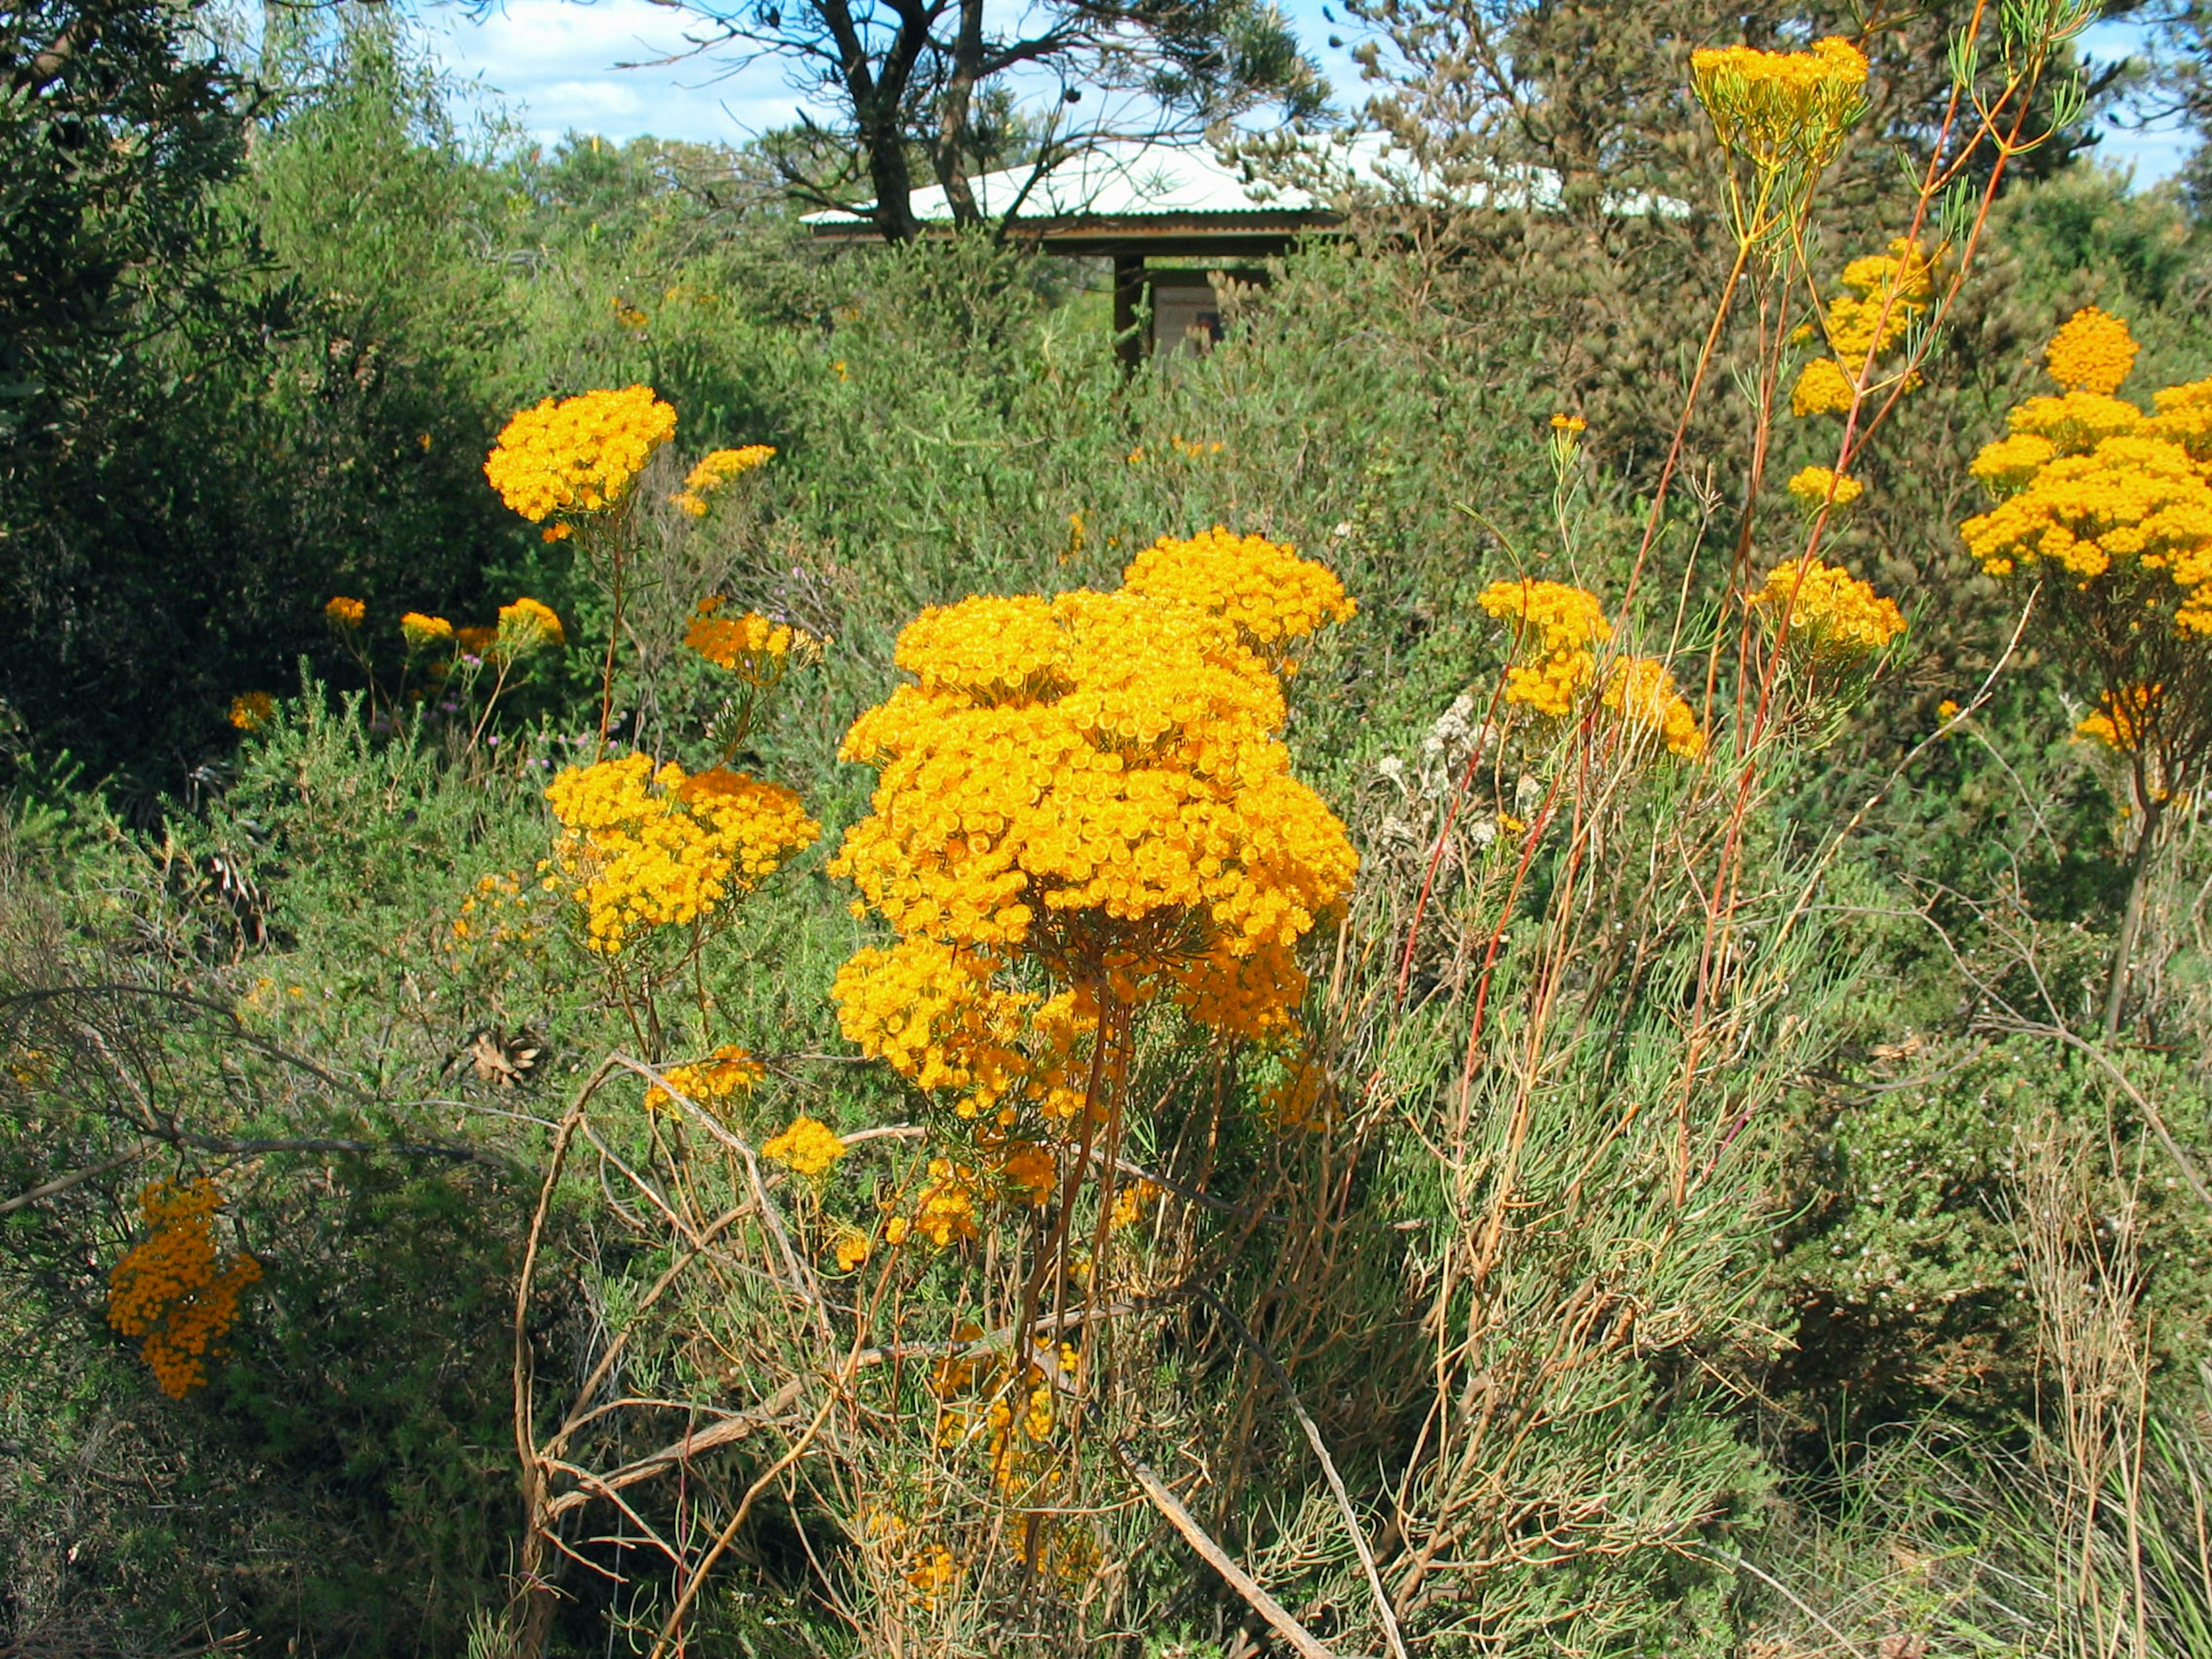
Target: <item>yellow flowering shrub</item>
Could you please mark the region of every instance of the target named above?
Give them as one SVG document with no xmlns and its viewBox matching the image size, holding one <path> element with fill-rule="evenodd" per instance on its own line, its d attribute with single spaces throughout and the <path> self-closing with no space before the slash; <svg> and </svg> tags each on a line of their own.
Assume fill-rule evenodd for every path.
<svg viewBox="0 0 2212 1659">
<path fill-rule="evenodd" d="M 1291 643 L 1327 623 L 1348 621 L 1357 611 L 1339 579 L 1323 565 L 1297 557 L 1292 548 L 1254 536 L 1238 536 L 1218 526 L 1188 539 L 1164 538 L 1137 555 L 1124 572 L 1123 592 L 1180 602 L 1226 618 L 1255 652 L 1272 662 L 1281 662 Z"/>
<path fill-rule="evenodd" d="M 485 465 L 485 476 L 509 507 L 535 524 L 557 514 L 595 513 L 617 504 L 658 448 L 674 436 L 676 412 L 644 385 L 618 390 L 598 390 L 556 401 L 550 398 L 514 416 L 501 431 Z"/>
<path fill-rule="evenodd" d="M 757 444 L 734 448 L 711 450 L 695 465 L 684 479 L 683 488 L 672 499 L 687 515 L 703 518 L 708 510 L 711 495 L 732 480 L 759 468 L 778 453 L 773 446 Z"/>
<path fill-rule="evenodd" d="M 2045 371 L 2066 390 L 2106 395 L 2116 392 L 2131 370 L 2138 349 L 2125 322 L 2091 306 L 2077 312 L 2059 329 L 2045 348 Z"/>
<path fill-rule="evenodd" d="M 241 1251 L 223 1261 L 214 1241 L 213 1218 L 223 1203 L 212 1182 L 204 1178 L 182 1185 L 162 1180 L 143 1188 L 138 1204 L 148 1234 L 110 1270 L 106 1315 L 109 1324 L 125 1336 L 141 1339 L 141 1352 L 163 1393 L 179 1399 L 207 1381 L 205 1364 L 234 1322 L 242 1292 L 262 1277 L 262 1266 L 251 1254 Z"/>
<path fill-rule="evenodd" d="M 979 1060 L 933 1054 L 935 1030 L 1004 1030 L 1013 1011 L 992 980 L 1020 957 L 1037 961 L 1064 988 L 1134 1006 L 1170 993 L 1202 1023 L 1253 1033 L 1283 1024 L 1304 990 L 1290 950 L 1348 887 L 1356 861 L 1340 823 L 1291 772 L 1279 733 L 1286 713 L 1279 683 L 1226 619 L 1189 604 L 1126 592 L 1066 593 L 1052 601 L 976 599 L 924 613 L 902 636 L 896 658 L 917 679 L 854 723 L 842 753 L 880 769 L 872 814 L 852 829 L 832 866 L 901 936 L 902 948 L 855 957 L 836 992 L 849 1035 L 910 1075 L 974 1075 L 991 1094 L 990 1069 L 1019 1063 L 1010 1045 L 988 1043 Z M 933 1039 L 915 1050 L 896 1006 L 920 993 Z"/>
<path fill-rule="evenodd" d="M 599 953 L 613 955 L 641 930 L 707 921 L 725 899 L 750 890 L 818 837 L 819 829 L 789 789 L 719 768 L 691 776 L 672 762 L 654 769 L 650 757 L 635 754 L 562 770 L 545 792 L 562 829 L 552 860 L 585 915 L 587 946 Z"/>
<path fill-rule="evenodd" d="M 766 1066 L 741 1046 L 726 1045 L 717 1048 L 707 1061 L 667 1067 L 663 1073 L 670 1085 L 696 1104 L 708 1105 L 750 1091 L 766 1075 Z M 654 1085 L 647 1090 L 644 1103 L 648 1111 L 658 1110 L 672 1103 L 668 1091 Z"/>
<path fill-rule="evenodd" d="M 1868 60 L 1851 43 L 1833 36 L 1820 40 L 1810 51 L 1779 52 L 1739 46 L 1698 50 L 1692 57 L 1692 90 L 1713 122 L 1721 143 L 1760 167 L 1777 168 L 1797 161 L 1820 164 L 1833 156 L 1842 137 L 1864 111 Z"/>
<path fill-rule="evenodd" d="M 846 1153 L 846 1144 L 834 1131 L 815 1119 L 801 1115 L 763 1146 L 761 1155 L 789 1169 L 804 1178 L 815 1179 L 823 1176 Z"/>
<path fill-rule="evenodd" d="M 1762 586 L 1747 602 L 1772 626 L 1787 618 L 1787 639 L 1799 653 L 1826 668 L 1843 668 L 1862 662 L 1888 645 L 1907 625 L 1895 602 L 1877 593 L 1871 585 L 1816 558 L 1787 561 L 1769 572 Z"/>
<path fill-rule="evenodd" d="M 2135 610 L 2171 602 L 2175 625 L 2189 631 L 2212 635 L 2212 593 L 2202 591 L 2212 576 L 2212 487 L 2184 451 L 2154 438 L 2106 438 L 2087 455 L 2061 455 L 2039 467 L 2015 492 L 1960 526 L 1966 545 L 1989 574 L 2003 577 L 2051 563 L 2077 582 L 2107 577 L 2125 586 Z"/>
<path fill-rule="evenodd" d="M 1595 676 L 1595 647 L 1612 639 L 1612 629 L 1595 595 L 1576 586 L 1525 579 L 1491 583 L 1477 601 L 1489 616 L 1514 624 L 1516 656 L 1524 659 L 1508 668 L 1504 700 L 1551 718 L 1565 718 Z"/>
</svg>

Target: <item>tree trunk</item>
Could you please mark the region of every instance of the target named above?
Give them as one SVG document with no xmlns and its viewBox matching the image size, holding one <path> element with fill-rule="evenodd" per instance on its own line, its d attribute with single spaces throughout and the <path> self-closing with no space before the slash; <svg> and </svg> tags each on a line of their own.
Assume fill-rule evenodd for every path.
<svg viewBox="0 0 2212 1659">
<path fill-rule="evenodd" d="M 2149 790 L 2138 792 L 2145 802 L 2142 828 L 2133 864 L 2127 900 L 2103 1011 L 2103 1034 L 2108 1040 L 2117 1035 L 2127 990 L 2132 957 L 2145 906 L 2151 858 L 2162 813 L 2162 804 L 2150 798 Z"/>
</svg>

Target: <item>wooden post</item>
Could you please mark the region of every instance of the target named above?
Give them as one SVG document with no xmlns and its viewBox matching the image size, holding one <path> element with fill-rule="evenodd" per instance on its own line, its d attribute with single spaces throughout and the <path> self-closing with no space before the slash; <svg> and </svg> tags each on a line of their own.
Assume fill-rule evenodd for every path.
<svg viewBox="0 0 2212 1659">
<path fill-rule="evenodd" d="M 1133 371 L 1146 356 L 1148 342 L 1139 328 L 1139 307 L 1144 292 L 1145 266 L 1142 252 L 1115 252 L 1114 264 L 1115 276 L 1113 322 L 1117 352 L 1126 369 Z"/>
</svg>

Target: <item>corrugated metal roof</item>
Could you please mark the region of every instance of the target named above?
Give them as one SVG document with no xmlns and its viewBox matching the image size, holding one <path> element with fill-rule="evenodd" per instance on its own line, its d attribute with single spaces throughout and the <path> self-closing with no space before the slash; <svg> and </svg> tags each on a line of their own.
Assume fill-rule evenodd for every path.
<svg viewBox="0 0 2212 1659">
<path fill-rule="evenodd" d="M 969 182 L 979 209 L 987 218 L 997 219 L 1013 210 L 1020 222 L 1184 220 L 1226 216 L 1312 222 L 1330 216 L 1331 205 L 1304 190 L 1247 179 L 1238 168 L 1223 163 L 1211 146 L 1119 141 L 1076 153 L 1032 183 L 1032 168 L 1024 167 L 979 175 Z M 1386 137 L 1370 133 L 1317 151 L 1347 186 L 1383 190 L 1400 198 L 1428 195 L 1410 161 L 1394 156 Z M 1463 205 L 1555 210 L 1562 196 L 1558 177 L 1544 169 L 1516 169 L 1513 183 L 1496 189 L 1479 184 L 1459 192 Z M 1680 216 L 1688 209 L 1680 202 L 1644 194 L 1608 202 L 1607 211 L 1631 216 Z M 914 191 L 911 210 L 921 224 L 951 223 L 955 217 L 945 190 L 934 185 Z M 826 234 L 864 228 L 870 222 L 863 210 L 822 210 L 803 220 Z"/>
</svg>

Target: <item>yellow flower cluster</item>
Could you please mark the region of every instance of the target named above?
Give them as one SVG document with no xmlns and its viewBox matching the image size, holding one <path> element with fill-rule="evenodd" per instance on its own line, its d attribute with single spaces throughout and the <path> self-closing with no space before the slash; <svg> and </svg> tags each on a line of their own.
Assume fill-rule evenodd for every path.
<svg viewBox="0 0 2212 1659">
<path fill-rule="evenodd" d="M 716 1049 L 708 1061 L 669 1067 L 664 1073 L 669 1084 L 695 1104 L 705 1105 L 749 1091 L 766 1076 L 766 1066 L 741 1046 L 726 1045 Z M 673 1103 L 667 1091 L 656 1085 L 647 1089 L 643 1103 L 648 1111 L 659 1110 Z"/>
<path fill-rule="evenodd" d="M 1170 995 L 1203 1024 L 1252 1036 L 1286 1025 L 1306 987 L 1293 947 L 1349 888 L 1357 860 L 1340 823 L 1290 771 L 1282 684 L 1245 635 L 1279 647 L 1349 605 L 1286 551 L 1220 535 L 1156 547 L 1132 571 L 1149 590 L 970 600 L 926 611 L 901 634 L 896 659 L 915 679 L 854 723 L 841 753 L 880 769 L 871 815 L 853 827 L 832 866 L 900 936 L 891 949 L 863 951 L 844 966 L 833 993 L 848 1036 L 922 1088 L 951 1092 L 965 1114 L 996 1110 L 1006 1125 L 1024 1107 L 1062 1121 L 1081 1103 L 1074 1055 L 1108 1001 L 1128 1007 Z M 1037 965 L 1057 994 L 1039 995 L 1000 981 L 1024 961 Z"/>
<path fill-rule="evenodd" d="M 835 1132 L 818 1121 L 801 1115 L 762 1146 L 762 1155 L 792 1170 L 796 1174 L 811 1180 L 824 1175 L 846 1153 L 846 1144 Z"/>
<path fill-rule="evenodd" d="M 418 653 L 451 644 L 454 637 L 454 629 L 450 621 L 443 617 L 410 611 L 400 618 L 400 629 L 404 644 L 410 653 Z"/>
<path fill-rule="evenodd" d="M 2198 467 L 2212 477 L 2212 377 L 2184 385 L 2159 390 L 2154 394 L 2154 415 L 2142 424 L 2142 434 L 2180 448 Z"/>
<path fill-rule="evenodd" d="M 259 729 L 273 720 L 275 709 L 272 695 L 265 691 L 251 691 L 234 696 L 228 711 L 228 721 L 237 730 L 250 732 Z"/>
<path fill-rule="evenodd" d="M 541 929 L 532 912 L 532 905 L 540 890 L 526 887 L 514 872 L 497 872 L 483 876 L 462 903 L 450 927 L 445 946 L 458 969 L 471 953 L 483 953 L 510 945 L 526 949 L 536 943 Z M 560 883 L 549 877 L 542 885 L 545 889 L 556 888 Z"/>
<path fill-rule="evenodd" d="M 708 510 L 710 495 L 727 483 L 764 465 L 778 453 L 773 446 L 757 444 L 735 448 L 721 448 L 707 453 L 685 477 L 683 489 L 671 498 L 689 516 L 703 517 Z"/>
<path fill-rule="evenodd" d="M 2162 597 L 2178 601 L 2173 620 L 2185 631 L 2212 635 L 2212 488 L 2184 451 L 2154 438 L 2107 437 L 2086 455 L 2062 455 L 2044 464 L 2012 495 L 1960 526 L 1968 548 L 1991 575 L 2007 576 L 2048 561 L 2085 584 L 2117 571 L 2140 605 L 2156 605 Z"/>
<path fill-rule="evenodd" d="M 702 601 L 686 630 L 684 644 L 755 689 L 766 690 L 779 682 L 793 659 L 803 661 L 818 659 L 823 641 L 798 628 L 752 611 L 733 617 L 719 615 L 723 600 L 718 596 Z"/>
<path fill-rule="evenodd" d="M 1799 416 L 1848 412 L 1860 388 L 1857 377 L 1870 362 L 1877 365 L 1934 301 L 1936 260 L 1911 239 L 1893 240 L 1887 254 L 1865 256 L 1847 264 L 1838 281 L 1844 291 L 1830 300 L 1823 313 L 1819 331 L 1832 355 L 1810 361 L 1801 373 L 1790 395 L 1793 413 Z M 1810 339 L 1815 332 L 1809 325 L 1796 337 Z"/>
<path fill-rule="evenodd" d="M 1895 603 L 1840 568 L 1826 565 L 1816 557 L 1802 562 L 1790 560 L 1770 570 L 1761 588 L 1749 598 L 1748 605 L 1773 621 L 1787 615 L 1790 636 L 1823 658 L 1863 659 L 1883 648 L 1906 628 L 1905 620 Z"/>
<path fill-rule="evenodd" d="M 1692 760 L 1703 753 L 1706 741 L 1692 708 L 1680 694 L 1665 664 L 1653 658 L 1620 659 L 1611 665 L 1601 699 L 1602 706 L 1635 732 L 1657 738 L 1671 754 Z"/>
<path fill-rule="evenodd" d="M 1185 604 L 1231 621 L 1248 645 L 1272 664 L 1282 665 L 1291 644 L 1327 623 L 1348 621 L 1357 611 L 1338 577 L 1323 565 L 1297 557 L 1292 548 L 1254 536 L 1238 536 L 1218 526 L 1188 539 L 1163 538 L 1137 556 L 1124 571 L 1123 592 Z"/>
<path fill-rule="evenodd" d="M 140 1210 L 149 1234 L 116 1264 L 109 1274 L 107 1322 L 123 1335 L 142 1339 L 141 1352 L 163 1393 L 178 1399 L 206 1382 L 205 1362 L 234 1322 L 241 1294 L 263 1276 L 261 1265 L 250 1253 L 240 1252 L 225 1262 L 219 1260 L 211 1223 L 222 1201 L 211 1182 L 203 1178 L 182 1186 L 164 1180 L 148 1186 L 140 1195 Z"/>
<path fill-rule="evenodd" d="M 1787 486 L 1788 492 L 1808 513 L 1817 513 L 1823 506 L 1839 510 L 1853 505 L 1863 493 L 1863 485 L 1860 480 L 1823 466 L 1806 466 L 1790 478 Z"/>
<path fill-rule="evenodd" d="M 1743 46 L 1698 50 L 1692 55 L 1692 90 L 1711 119 L 1722 144 L 1763 169 L 1777 169 L 1794 163 L 1826 164 L 1864 110 L 1868 60 L 1857 48 L 1838 37 L 1827 37 L 1806 52 L 1773 52 Z"/>
<path fill-rule="evenodd" d="M 657 449 L 673 436 L 677 420 L 674 410 L 642 385 L 616 391 L 599 390 L 557 401 L 550 398 L 511 417 L 485 464 L 485 476 L 508 507 L 535 524 L 557 514 L 594 513 L 618 503 Z"/>
<path fill-rule="evenodd" d="M 2156 750 L 2155 737 L 2165 691 L 2159 684 L 2139 685 L 2100 693 L 2098 708 L 2076 725 L 2075 735 L 2122 754 L 2134 755 Z"/>
<path fill-rule="evenodd" d="M 2078 312 L 2061 326 L 2045 348 L 2045 369 L 2065 390 L 2108 395 L 2117 391 L 2131 369 L 2139 349 L 2125 322 L 2091 306 Z"/>
<path fill-rule="evenodd" d="M 588 948 L 612 955 L 641 930 L 708 921 L 724 899 L 749 890 L 820 835 L 793 791 L 720 768 L 690 777 L 673 762 L 655 770 L 648 756 L 636 754 L 562 771 L 546 792 L 562 828 L 553 860 L 585 913 Z"/>
<path fill-rule="evenodd" d="M 885 1224 L 885 1237 L 895 1245 L 911 1237 L 918 1237 L 942 1249 L 957 1240 L 973 1239 L 976 1233 L 975 1216 L 979 1188 L 976 1170 L 945 1158 L 933 1158 L 928 1164 L 929 1182 L 917 1195 L 912 1216 L 893 1215 Z"/>
<path fill-rule="evenodd" d="M 557 615 L 549 607 L 532 598 L 522 597 L 500 608 L 491 647 L 496 656 L 509 660 L 520 659 L 541 649 L 565 645 L 565 635 Z"/>
<path fill-rule="evenodd" d="M 365 602 L 356 598 L 337 596 L 328 600 L 324 607 L 324 615 L 332 627 L 343 630 L 356 629 L 362 625 L 366 612 Z"/>
<path fill-rule="evenodd" d="M 1524 579 L 1492 583 L 1478 599 L 1481 608 L 1492 617 L 1515 624 L 1515 656 L 1528 659 L 1508 667 L 1504 701 L 1528 707 L 1547 718 L 1565 718 L 1595 676 L 1595 647 L 1612 639 L 1612 629 L 1595 594 L 1571 585 Z"/>
</svg>

